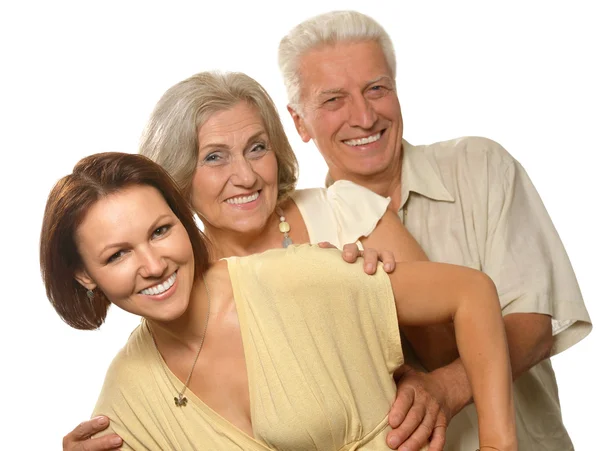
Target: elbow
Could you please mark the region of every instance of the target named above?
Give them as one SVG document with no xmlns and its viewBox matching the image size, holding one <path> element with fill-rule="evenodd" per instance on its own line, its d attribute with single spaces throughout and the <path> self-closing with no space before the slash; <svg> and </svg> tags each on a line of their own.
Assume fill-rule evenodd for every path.
<svg viewBox="0 0 600 451">
<path fill-rule="evenodd" d="M 551 317 L 545 314 L 531 313 L 513 313 L 505 316 L 504 320 L 511 357 L 511 361 L 513 368 L 513 376 L 515 380 L 523 373 L 527 371 L 542 361 L 547 359 L 551 356 L 554 344 L 554 339 L 552 333 L 552 328 Z"/>
</svg>

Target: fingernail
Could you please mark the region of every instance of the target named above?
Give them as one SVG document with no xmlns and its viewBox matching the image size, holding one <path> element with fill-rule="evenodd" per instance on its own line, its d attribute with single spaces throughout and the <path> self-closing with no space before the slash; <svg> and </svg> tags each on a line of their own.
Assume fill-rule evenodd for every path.
<svg viewBox="0 0 600 451">
<path fill-rule="evenodd" d="M 120 446 L 122 442 L 122 439 L 120 437 L 116 437 L 112 439 L 111 438 L 111 442 L 110 440 L 112 446 Z"/>
<path fill-rule="evenodd" d="M 394 449 L 398 447 L 400 443 L 400 441 L 397 436 L 393 436 L 388 440 L 388 444 L 391 448 L 395 448 Z"/>
<path fill-rule="evenodd" d="M 390 271 L 392 267 L 393 266 L 389 263 L 385 263 L 387 264 L 384 264 L 384 267 L 385 271 Z"/>
<path fill-rule="evenodd" d="M 107 424 L 108 422 L 107 418 L 105 417 L 98 417 L 97 420 L 97 424 L 101 426 L 103 426 Z"/>
<path fill-rule="evenodd" d="M 374 271 L 374 265 L 370 263 L 366 265 L 366 269 L 369 273 L 370 272 Z"/>
</svg>

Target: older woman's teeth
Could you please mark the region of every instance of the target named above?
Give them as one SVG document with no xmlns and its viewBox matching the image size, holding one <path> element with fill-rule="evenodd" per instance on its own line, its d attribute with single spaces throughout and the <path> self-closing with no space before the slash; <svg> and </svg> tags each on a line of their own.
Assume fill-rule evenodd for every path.
<svg viewBox="0 0 600 451">
<path fill-rule="evenodd" d="M 368 137 L 357 139 L 347 140 L 343 142 L 346 144 L 352 146 L 357 146 L 364 145 L 375 142 L 376 141 L 380 139 L 382 134 L 380 132 L 376 134 Z"/>
<path fill-rule="evenodd" d="M 176 279 L 176 272 L 162 283 L 156 285 L 140 291 L 141 294 L 148 295 L 157 295 L 162 293 L 169 289 L 174 283 Z"/>
<path fill-rule="evenodd" d="M 226 202 L 230 204 L 243 204 L 251 202 L 257 199 L 260 193 L 256 192 L 255 193 L 249 196 L 243 196 L 231 198 L 227 199 Z"/>
</svg>

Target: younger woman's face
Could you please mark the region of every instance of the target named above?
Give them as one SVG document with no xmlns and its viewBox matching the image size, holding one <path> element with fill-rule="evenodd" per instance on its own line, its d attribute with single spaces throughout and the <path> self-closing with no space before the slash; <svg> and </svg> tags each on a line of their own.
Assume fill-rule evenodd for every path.
<svg viewBox="0 0 600 451">
<path fill-rule="evenodd" d="M 76 241 L 83 263 L 83 268 L 76 273 L 76 278 L 86 289 L 100 289 L 110 302 L 127 311 L 157 321 L 171 321 L 181 316 L 187 308 L 194 279 L 194 260 L 192 246 L 186 230 L 158 190 L 149 186 L 133 186 L 102 198 L 91 207 L 76 232 Z"/>
</svg>

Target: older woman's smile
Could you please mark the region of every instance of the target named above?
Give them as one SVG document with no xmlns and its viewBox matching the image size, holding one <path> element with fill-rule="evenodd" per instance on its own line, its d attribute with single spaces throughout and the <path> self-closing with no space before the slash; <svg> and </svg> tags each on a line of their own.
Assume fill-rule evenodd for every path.
<svg viewBox="0 0 600 451">
<path fill-rule="evenodd" d="M 226 202 L 233 205 L 237 205 L 246 204 L 256 201 L 259 197 L 260 191 L 256 191 L 256 192 L 249 194 L 242 195 L 231 197 L 225 200 L 225 202 Z"/>
</svg>

